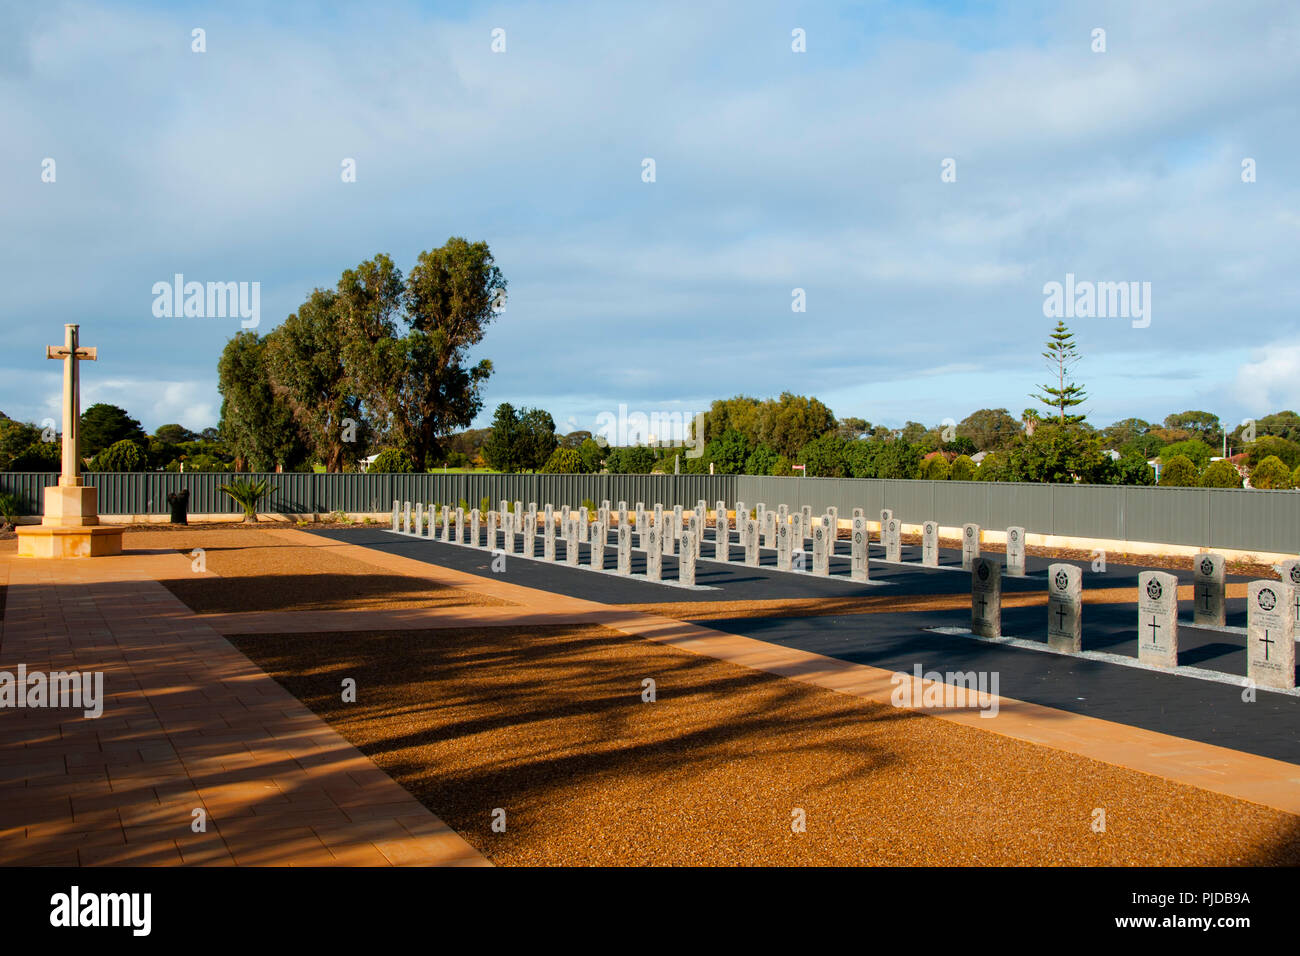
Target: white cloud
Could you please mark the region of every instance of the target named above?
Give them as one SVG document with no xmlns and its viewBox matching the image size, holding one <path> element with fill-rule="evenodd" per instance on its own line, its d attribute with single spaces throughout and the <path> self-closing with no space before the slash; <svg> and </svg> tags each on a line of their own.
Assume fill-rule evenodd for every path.
<svg viewBox="0 0 1300 956">
<path fill-rule="evenodd" d="M 1292 409 L 1300 407 L 1300 345 L 1276 342 L 1254 352 L 1253 359 L 1238 366 L 1235 385 L 1236 396 L 1249 415 L 1260 416 L 1285 408 Z"/>
</svg>

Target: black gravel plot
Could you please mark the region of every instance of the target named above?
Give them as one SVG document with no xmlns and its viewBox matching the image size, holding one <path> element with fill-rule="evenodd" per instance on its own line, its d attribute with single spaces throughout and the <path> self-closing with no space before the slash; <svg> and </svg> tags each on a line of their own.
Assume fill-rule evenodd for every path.
<svg viewBox="0 0 1300 956">
<path fill-rule="evenodd" d="M 1259 690 L 1253 703 L 1242 701 L 1242 688 L 1206 680 L 984 642 L 967 637 L 932 633 L 923 627 L 969 625 L 969 615 L 958 611 L 923 614 L 878 614 L 835 617 L 709 620 L 700 625 L 848 661 L 910 674 L 918 663 L 924 671 L 971 671 L 998 672 L 1000 695 L 1054 708 L 1285 761 L 1300 765 L 1300 698 Z M 1180 626 L 1180 663 L 1215 667 L 1233 673 L 1245 673 L 1243 637 Z M 1136 654 L 1136 638 L 1118 639 L 1121 615 L 1092 615 L 1099 608 L 1085 607 L 1085 649 Z M 1110 643 L 1099 647 L 1091 638 L 1093 627 L 1109 634 Z M 1045 632 L 1045 609 L 1024 609 L 1035 611 L 1040 631 Z M 1004 633 L 1031 638 L 1012 629 L 1004 612 Z M 1127 624 L 1132 632 L 1137 611 Z M 990 729 L 996 729 L 996 718 L 990 718 Z"/>
<path fill-rule="evenodd" d="M 703 626 L 863 664 L 909 673 L 918 662 L 925 671 L 997 671 L 1004 696 L 1300 764 L 1300 698 L 1259 691 L 1255 703 L 1243 703 L 1240 687 L 1197 678 L 983 642 L 970 637 L 932 633 L 934 627 L 969 628 L 970 612 L 964 609 L 810 617 L 752 618 L 700 621 Z M 848 556 L 836 556 L 844 576 L 832 579 L 774 571 L 775 555 L 767 552 L 762 568 L 702 561 L 697 564 L 697 582 L 720 590 L 694 591 L 554 564 L 507 558 L 507 577 L 513 583 L 609 604 L 887 595 L 968 593 L 969 577 L 952 571 L 873 563 L 871 577 L 887 585 L 858 585 L 847 580 Z M 1135 599 L 1131 603 L 1084 605 L 1084 649 L 1137 657 L 1137 584 L 1140 567 L 1109 564 L 1106 572 L 1092 572 L 1087 562 L 1076 562 L 1084 568 L 1086 588 L 1132 587 Z M 312 532 L 328 537 L 483 576 L 491 576 L 489 551 L 397 536 L 377 528 Z M 1245 674 L 1244 634 L 1201 628 L 1180 621 L 1180 663 L 1240 676 Z M 1046 606 L 1022 608 L 1002 608 L 1003 634 L 1046 644 Z M 1003 578 L 1005 592 L 1043 590 L 1048 559 L 1028 558 L 1028 579 Z M 1228 600 L 1228 624 L 1245 624 L 1245 599 Z M 645 573 L 645 554 L 632 550 L 632 573 Z M 664 556 L 664 577 L 676 577 L 676 557 Z M 613 567 L 616 558 L 612 534 L 605 567 Z M 960 553 L 953 549 L 942 558 L 960 567 Z M 1181 583 L 1191 583 L 1191 571 L 1176 572 Z M 556 555 L 563 560 L 564 543 L 557 537 Z M 587 565 L 588 546 L 583 545 L 581 563 Z"/>
</svg>

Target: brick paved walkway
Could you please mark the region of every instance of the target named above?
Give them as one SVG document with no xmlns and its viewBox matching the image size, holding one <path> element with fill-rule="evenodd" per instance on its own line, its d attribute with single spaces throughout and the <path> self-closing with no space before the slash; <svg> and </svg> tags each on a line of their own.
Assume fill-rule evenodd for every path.
<svg viewBox="0 0 1300 956">
<path fill-rule="evenodd" d="M 14 673 L 21 662 L 31 671 L 78 670 L 104 672 L 104 715 L 88 720 L 79 709 L 0 709 L 0 862 L 6 865 L 185 864 L 292 865 L 482 865 L 481 855 L 155 581 L 191 571 L 188 559 L 173 552 L 136 553 L 120 557 L 51 562 L 0 554 L 0 582 L 9 585 L 0 636 L 0 669 Z M 192 831 L 196 808 L 206 812 L 207 832 Z"/>
</svg>

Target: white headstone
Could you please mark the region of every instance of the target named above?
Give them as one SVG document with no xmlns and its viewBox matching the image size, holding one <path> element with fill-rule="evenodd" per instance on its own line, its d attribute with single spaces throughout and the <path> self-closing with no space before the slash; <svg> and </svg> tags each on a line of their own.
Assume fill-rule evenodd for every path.
<svg viewBox="0 0 1300 956">
<path fill-rule="evenodd" d="M 828 574 L 827 541 L 827 525 L 820 521 L 813 527 L 813 562 L 812 573 L 823 576 Z"/>
<path fill-rule="evenodd" d="M 1006 571 L 1008 576 L 1022 577 L 1026 574 L 1025 549 L 1025 528 L 1014 526 L 1007 529 L 1006 558 Z"/>
<path fill-rule="evenodd" d="M 728 518 L 724 503 L 719 500 L 718 507 L 715 511 L 715 559 L 725 562 L 729 561 L 729 547 L 730 539 Z"/>
<path fill-rule="evenodd" d="M 391 530 L 394 532 L 398 532 L 400 528 L 400 500 L 394 500 L 392 514 L 392 523 Z"/>
<path fill-rule="evenodd" d="M 465 518 L 464 508 L 458 506 L 455 515 L 455 522 L 454 535 L 455 543 L 460 544 L 464 542 L 465 538 L 464 532 Z"/>
<path fill-rule="evenodd" d="M 837 526 L 838 519 L 828 512 L 820 518 L 820 523 L 825 532 L 825 546 L 828 563 L 830 558 L 834 553 L 834 549 L 836 534 L 835 529 Z"/>
<path fill-rule="evenodd" d="M 971 578 L 972 582 L 972 621 L 971 630 L 975 635 L 985 637 L 1000 637 L 1001 607 L 1000 566 L 990 558 L 972 558 Z"/>
<path fill-rule="evenodd" d="M 939 535 L 937 522 L 928 521 L 923 524 L 922 535 L 922 564 L 926 566 L 938 566 L 939 546 L 938 548 Z"/>
<path fill-rule="evenodd" d="M 1225 626 L 1225 559 L 1220 553 L 1202 553 L 1194 559 L 1194 579 L 1193 586 L 1194 608 L 1194 624 Z"/>
<path fill-rule="evenodd" d="M 1079 653 L 1082 649 L 1082 570 L 1073 564 L 1055 563 L 1048 567 L 1048 646 L 1052 649 L 1069 653 Z"/>
<path fill-rule="evenodd" d="M 617 532 L 617 572 L 621 575 L 631 575 L 631 527 L 625 523 L 620 523 Z"/>
<path fill-rule="evenodd" d="M 777 526 L 777 569 L 783 571 L 792 571 L 792 551 L 793 529 L 791 524 L 786 522 L 779 522 Z"/>
<path fill-rule="evenodd" d="M 1290 586 L 1291 599 L 1293 612 L 1293 620 L 1297 633 L 1300 633 L 1300 559 L 1289 559 L 1277 566 L 1280 574 L 1280 581 Z"/>
<path fill-rule="evenodd" d="M 496 550 L 497 544 L 498 512 L 490 510 L 487 515 L 486 524 L 486 533 L 485 548 L 492 550 Z"/>
<path fill-rule="evenodd" d="M 743 548 L 745 545 L 745 520 L 748 516 L 748 512 L 743 501 L 737 501 L 735 507 L 735 522 L 739 545 Z"/>
<path fill-rule="evenodd" d="M 970 570 L 973 566 L 973 562 L 980 554 L 980 525 L 972 523 L 963 524 L 962 553 L 963 569 Z"/>
<path fill-rule="evenodd" d="M 423 536 L 424 532 L 424 506 L 422 502 L 417 502 L 415 509 L 415 532 L 416 536 Z"/>
<path fill-rule="evenodd" d="M 851 552 L 851 580 L 858 582 L 864 582 L 869 580 L 868 539 L 868 531 L 865 516 L 861 513 L 855 513 L 852 523 Z M 854 511 L 861 512 L 861 508 Z"/>
<path fill-rule="evenodd" d="M 901 562 L 901 527 L 898 519 L 891 517 L 886 521 L 884 533 L 884 544 L 886 552 L 886 560 L 895 563 Z"/>
<path fill-rule="evenodd" d="M 752 567 L 759 567 L 760 560 L 759 545 L 758 522 L 756 518 L 747 518 L 743 520 L 746 528 L 745 537 L 745 564 Z"/>
<path fill-rule="evenodd" d="M 556 531 L 550 504 L 546 508 L 545 522 L 543 528 L 543 560 L 550 562 L 555 561 L 556 557 L 555 543 Z"/>
<path fill-rule="evenodd" d="M 680 544 L 680 553 L 678 563 L 678 577 L 679 583 L 689 586 L 694 586 L 695 582 L 696 558 L 699 543 L 692 530 L 682 532 Z M 694 516 L 689 520 L 692 526 L 696 525 L 696 520 Z"/>
<path fill-rule="evenodd" d="M 1139 597 L 1138 645 L 1140 662 L 1162 667 L 1173 668 L 1178 664 L 1177 607 L 1177 578 L 1171 574 L 1155 571 L 1144 571 L 1139 574 Z"/>
<path fill-rule="evenodd" d="M 590 567 L 599 570 L 603 570 L 606 545 L 606 526 L 598 519 L 592 526 L 590 533 Z"/>
<path fill-rule="evenodd" d="M 880 523 L 881 543 L 884 544 L 885 540 L 884 536 L 889 520 L 893 518 L 893 513 L 891 509 L 882 509 L 880 513 Z"/>
<path fill-rule="evenodd" d="M 506 554 L 511 555 L 515 553 L 516 536 L 515 535 L 515 525 L 516 515 L 508 511 L 502 515 L 502 521 L 504 540 L 504 550 Z"/>
<path fill-rule="evenodd" d="M 655 582 L 662 580 L 662 525 L 655 525 L 647 528 L 643 536 L 643 540 L 646 546 L 647 574 L 648 579 Z"/>
<path fill-rule="evenodd" d="M 835 552 L 835 547 L 838 536 L 839 521 L 838 506 L 831 506 L 827 508 L 826 514 L 829 519 L 829 527 L 827 545 L 828 556 L 833 556 Z"/>
<path fill-rule="evenodd" d="M 1292 605 L 1292 587 L 1284 582 L 1265 580 L 1251 582 L 1248 587 L 1247 664 L 1247 677 L 1259 686 L 1282 689 L 1295 688 L 1295 630 Z"/>
<path fill-rule="evenodd" d="M 442 529 L 441 540 L 450 544 L 451 515 L 450 508 L 447 504 L 442 504 L 440 507 L 441 525 Z"/>
<path fill-rule="evenodd" d="M 411 504 L 408 500 L 403 503 L 403 524 L 402 531 L 409 534 L 411 530 Z"/>
<path fill-rule="evenodd" d="M 480 527 L 481 523 L 480 512 L 478 508 L 474 508 L 470 510 L 469 521 L 469 544 L 475 547 L 480 546 Z"/>
<path fill-rule="evenodd" d="M 579 522 L 576 516 L 570 515 L 566 522 L 565 546 L 566 550 L 565 560 L 567 565 L 578 566 L 580 553 L 579 538 Z"/>
<path fill-rule="evenodd" d="M 776 548 L 777 525 L 778 521 L 785 521 L 776 511 L 770 510 L 765 512 L 763 525 L 764 543 L 764 547 L 771 549 Z"/>
</svg>

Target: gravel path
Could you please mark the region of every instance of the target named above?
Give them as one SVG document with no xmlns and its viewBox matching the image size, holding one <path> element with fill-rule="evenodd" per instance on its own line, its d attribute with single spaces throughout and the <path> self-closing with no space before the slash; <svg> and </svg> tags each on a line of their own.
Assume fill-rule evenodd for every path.
<svg viewBox="0 0 1300 956">
<path fill-rule="evenodd" d="M 596 627 L 526 629 L 518 628 L 234 637 L 236 645 L 498 864 L 1079 865 L 1300 864 L 1300 818 L 1107 764 L 766 675 Z M 358 703 L 342 704 L 338 687 L 345 676 L 357 679 Z M 490 823 L 494 808 L 506 810 L 507 832 L 493 833 Z M 657 702 L 642 702 L 643 679 L 656 680 Z M 791 832 L 792 811 L 806 812 L 807 833 Z M 1091 830 L 1095 808 L 1105 809 L 1106 833 Z"/>
</svg>

